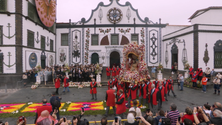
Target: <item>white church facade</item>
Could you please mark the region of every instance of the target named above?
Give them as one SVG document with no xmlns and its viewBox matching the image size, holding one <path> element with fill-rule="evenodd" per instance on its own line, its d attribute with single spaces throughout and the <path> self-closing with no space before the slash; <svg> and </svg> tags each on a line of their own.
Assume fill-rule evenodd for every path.
<svg viewBox="0 0 222 125">
<path fill-rule="evenodd" d="M 127 2 L 123 5 L 118 2 L 120 0 L 110 0 L 110 4 L 106 5 L 101 1 L 92 12 L 89 18 L 85 18 L 75 21 L 70 20 L 65 23 L 60 23 L 55 21 L 56 4 L 56 0 L 51 0 L 51 4 L 46 1 L 42 1 L 42 5 L 47 6 L 53 4 L 50 13 L 39 5 L 35 0 L 18 0 L 14 1 L 6 0 L 1 0 L 0 6 L 0 80 L 8 81 L 12 78 L 16 81 L 20 80 L 22 73 L 35 67 L 38 65 L 45 66 L 61 65 L 90 64 L 100 63 L 105 67 L 115 65 L 120 65 L 123 58 L 122 50 L 124 46 L 132 41 L 137 41 L 137 44 L 145 44 L 145 61 L 148 66 L 157 66 L 161 64 L 167 69 L 171 69 L 172 64 L 177 63 L 179 71 L 184 71 L 184 65 L 186 62 L 195 68 L 201 67 L 204 69 L 207 67 L 213 68 L 218 72 L 222 72 L 222 18 L 220 15 L 222 12 L 222 7 L 211 7 L 196 11 L 190 18 L 191 26 L 177 26 L 162 24 L 160 19 L 154 22 L 147 17 L 143 19 L 139 16 L 138 10 L 133 8 L 130 2 Z M 1 55 L 4 55 L 2 60 Z"/>
</svg>

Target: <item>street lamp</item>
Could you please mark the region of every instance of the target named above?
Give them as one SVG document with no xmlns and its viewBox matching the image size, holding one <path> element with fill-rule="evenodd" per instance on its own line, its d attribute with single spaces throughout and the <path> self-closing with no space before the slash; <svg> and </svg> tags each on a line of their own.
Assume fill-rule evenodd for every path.
<svg viewBox="0 0 222 125">
<path fill-rule="evenodd" d="M 45 61 L 46 57 L 44 49 L 41 54 L 41 65 L 42 69 L 45 69 Z"/>
</svg>

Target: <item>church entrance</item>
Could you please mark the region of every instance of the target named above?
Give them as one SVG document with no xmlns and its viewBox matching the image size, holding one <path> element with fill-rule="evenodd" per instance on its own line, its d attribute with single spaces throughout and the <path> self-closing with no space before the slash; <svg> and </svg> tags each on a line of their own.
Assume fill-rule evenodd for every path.
<svg viewBox="0 0 222 125">
<path fill-rule="evenodd" d="M 120 66 L 120 54 L 118 52 L 114 51 L 110 54 L 110 67 L 114 66 L 112 65 L 119 66 Z"/>
<path fill-rule="evenodd" d="M 91 64 L 95 64 L 99 63 L 99 55 L 97 53 L 93 53 L 91 57 Z"/>
<path fill-rule="evenodd" d="M 178 66 L 178 48 L 176 44 L 174 43 L 172 47 L 171 48 L 171 55 L 172 53 L 171 58 L 171 62 L 174 67 L 177 66 Z"/>
</svg>

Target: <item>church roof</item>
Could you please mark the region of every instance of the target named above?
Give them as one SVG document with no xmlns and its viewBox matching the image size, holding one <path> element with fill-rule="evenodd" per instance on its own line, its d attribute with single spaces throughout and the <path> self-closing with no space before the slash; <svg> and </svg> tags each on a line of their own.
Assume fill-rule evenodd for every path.
<svg viewBox="0 0 222 125">
<path fill-rule="evenodd" d="M 222 9 L 222 6 L 213 6 L 203 9 L 198 10 L 189 18 L 190 20 L 208 11 L 208 10 L 215 9 Z"/>
</svg>

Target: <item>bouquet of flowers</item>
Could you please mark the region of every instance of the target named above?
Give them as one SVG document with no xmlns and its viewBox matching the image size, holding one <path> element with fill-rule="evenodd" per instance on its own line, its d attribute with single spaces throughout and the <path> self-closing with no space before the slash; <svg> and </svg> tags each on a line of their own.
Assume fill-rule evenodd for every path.
<svg viewBox="0 0 222 125">
<path fill-rule="evenodd" d="M 157 70 L 158 70 L 162 71 L 163 69 L 163 65 L 161 64 L 159 64 L 157 68 Z"/>
<path fill-rule="evenodd" d="M 97 62 L 95 69 L 95 73 L 98 74 L 100 74 L 101 73 L 100 66 Z"/>
<path fill-rule="evenodd" d="M 184 68 L 184 70 L 189 70 L 190 65 L 188 64 L 190 63 L 185 63 Z"/>
<path fill-rule="evenodd" d="M 35 89 L 39 86 L 35 84 L 36 85 L 33 85 L 32 84 L 31 89 Z"/>
<path fill-rule="evenodd" d="M 103 87 L 102 86 L 100 82 L 97 82 L 97 86 L 99 87 Z"/>
<path fill-rule="evenodd" d="M 70 68 L 67 63 L 64 67 L 64 72 L 70 72 Z"/>
</svg>

